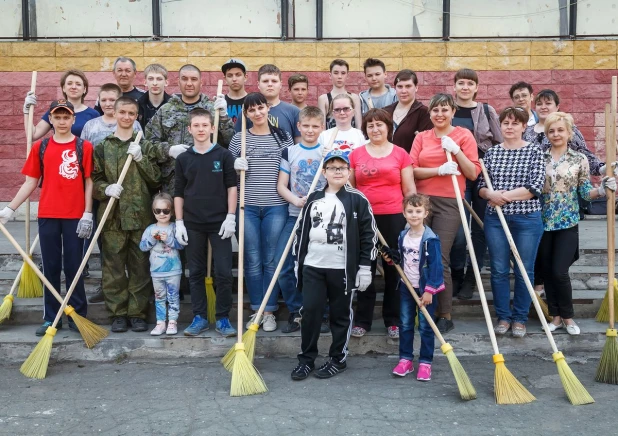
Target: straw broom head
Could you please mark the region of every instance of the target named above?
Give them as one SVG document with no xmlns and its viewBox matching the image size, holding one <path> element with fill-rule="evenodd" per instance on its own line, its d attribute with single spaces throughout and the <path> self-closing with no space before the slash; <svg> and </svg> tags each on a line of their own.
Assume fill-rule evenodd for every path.
<svg viewBox="0 0 618 436">
<path fill-rule="evenodd" d="M 249 360 L 245 353 L 245 348 L 243 343 L 237 343 L 235 346 L 235 355 L 233 367 L 230 392 L 230 396 L 244 396 L 260 394 L 267 392 L 268 390 L 263 379 L 257 370 Z"/>
<path fill-rule="evenodd" d="M 466 372 L 453 351 L 453 348 L 450 344 L 446 343 L 441 346 L 442 353 L 446 356 L 454 376 L 462 399 L 465 400 L 472 400 L 477 398 L 476 391 L 469 378 Z"/>
<path fill-rule="evenodd" d="M 606 341 L 601 356 L 595 379 L 595 381 L 610 384 L 618 384 L 618 352 L 617 329 L 607 329 L 606 334 Z"/>
<path fill-rule="evenodd" d="M 595 402 L 585 388 L 577 378 L 568 365 L 562 352 L 555 352 L 552 356 L 557 365 L 560 378 L 569 401 L 574 405 L 581 405 L 590 404 Z"/>
<path fill-rule="evenodd" d="M 252 323 L 242 336 L 242 342 L 245 346 L 246 354 L 250 362 L 253 363 L 254 359 L 255 344 L 256 340 L 256 335 L 259 328 L 259 325 L 255 323 Z M 234 359 L 236 355 L 236 349 L 234 345 L 226 354 L 221 360 L 221 362 L 227 371 L 231 372 L 234 364 Z"/>
<path fill-rule="evenodd" d="M 0 306 L 0 324 L 4 322 L 6 320 L 10 318 L 11 313 L 14 299 L 13 295 L 6 295 L 3 300 L 2 304 Z"/>
<path fill-rule="evenodd" d="M 73 307 L 67 306 L 63 312 L 68 316 L 70 316 L 75 323 L 87 347 L 92 348 L 103 339 L 109 335 L 109 331 L 99 326 L 82 316 L 76 313 Z"/>
<path fill-rule="evenodd" d="M 216 296 L 215 291 L 213 285 L 213 277 L 206 277 L 205 281 L 206 283 L 207 310 L 207 317 L 209 322 L 213 322 L 216 318 Z"/>
<path fill-rule="evenodd" d="M 43 286 L 41 281 L 29 264 L 25 262 L 18 289 L 18 298 L 39 298 L 43 296 Z"/>
<path fill-rule="evenodd" d="M 53 339 L 57 332 L 56 327 L 48 327 L 44 336 L 39 342 L 32 352 L 20 368 L 20 372 L 24 375 L 29 378 L 43 379 L 46 375 L 53 342 Z"/>
<path fill-rule="evenodd" d="M 506 367 L 504 358 L 502 354 L 493 355 L 493 360 L 496 366 L 495 370 L 494 381 L 495 400 L 497 404 L 526 404 L 536 400 L 536 399 L 516 378 Z"/>
<path fill-rule="evenodd" d="M 609 322 L 609 295 L 610 289 L 608 288 L 595 319 L 598 322 L 604 323 Z M 614 279 L 613 293 L 614 309 L 614 313 L 618 313 L 618 280 Z"/>
</svg>

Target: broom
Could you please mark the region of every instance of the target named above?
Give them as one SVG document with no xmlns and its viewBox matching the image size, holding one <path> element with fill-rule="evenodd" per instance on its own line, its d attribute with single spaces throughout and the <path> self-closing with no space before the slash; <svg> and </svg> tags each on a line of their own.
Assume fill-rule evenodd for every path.
<svg viewBox="0 0 618 436">
<path fill-rule="evenodd" d="M 473 246 L 470 233 L 464 211 L 464 208 L 457 178 L 454 174 L 451 176 L 466 239 L 475 277 L 492 346 L 494 351 L 493 360 L 495 365 L 494 382 L 494 391 L 495 399 L 497 404 L 523 404 L 532 402 L 536 399 L 515 377 L 505 366 L 505 360 L 503 356 L 499 351 L 490 313 Z M 452 157 L 450 152 L 446 151 L 447 161 L 452 162 Z"/>
<path fill-rule="evenodd" d="M 473 209 L 471 205 L 464 199 L 462 199 L 464 205 L 474 219 L 482 230 L 484 230 L 484 223 Z M 540 293 L 535 291 L 544 316 L 545 316 L 548 321 L 551 321 L 552 319 L 549 314 L 548 307 L 545 301 L 541 298 Z M 510 267 L 514 270 L 514 266 L 511 260 L 510 263 Z"/>
<path fill-rule="evenodd" d="M 205 278 L 207 303 L 207 317 L 210 323 L 216 319 L 216 294 L 213 286 L 212 269 L 212 247 L 209 241 L 208 243 L 207 262 L 207 277 Z M 219 110 L 215 110 L 214 121 L 215 130 L 214 130 L 212 143 L 216 144 L 218 140 L 219 124 L 220 115 Z M 223 80 L 218 80 L 217 95 L 222 94 Z"/>
<path fill-rule="evenodd" d="M 281 257 L 259 309 L 252 323 L 244 334 L 243 339 L 246 349 L 246 353 L 250 361 L 253 362 L 255 350 L 255 340 L 262 316 L 270 296 L 277 282 L 278 277 L 285 261 L 294 239 L 296 231 L 302 216 L 302 211 L 301 211 Z M 220 361 L 228 371 L 232 370 L 235 353 L 232 347 Z M 321 176 L 320 169 L 316 174 L 309 189 L 307 196 L 314 191 Z M 335 127 L 333 132 L 325 149 L 330 151 L 338 133 L 338 128 Z M 318 168 L 323 168 L 323 158 Z"/>
<path fill-rule="evenodd" d="M 22 275 L 17 294 L 18 298 L 38 298 L 43 296 L 43 287 L 41 282 L 27 263 L 24 263 L 22 270 Z M 25 245 L 27 248 L 30 244 L 30 199 L 28 198 L 25 203 Z M 32 146 L 32 139 L 33 133 L 32 129 L 34 113 L 34 108 L 31 107 L 28 114 L 27 145 L 27 157 L 29 156 Z M 31 92 L 36 92 L 37 71 L 33 71 L 31 81 Z"/>
<path fill-rule="evenodd" d="M 494 206 L 500 220 L 512 252 L 533 302 L 538 315 L 553 351 L 552 357 L 557 365 L 558 372 L 566 394 L 568 398 L 573 405 L 593 404 L 594 400 L 589 394 L 581 383 L 577 378 L 569 367 L 562 352 L 558 350 L 545 318 L 542 313 L 536 294 L 530 281 L 507 224 L 500 206 Z M 482 159 L 479 159 L 485 180 L 488 189 L 493 190 L 492 184 Z"/>
<path fill-rule="evenodd" d="M 243 286 L 244 264 L 244 206 L 245 184 L 245 172 L 243 169 L 240 174 L 239 218 L 238 251 L 238 333 L 237 342 L 234 349 L 234 359 L 232 369 L 230 396 L 243 396 L 259 394 L 267 392 L 268 390 L 263 379 L 245 352 L 245 347 L 242 336 L 243 326 Z M 242 116 L 241 151 L 241 157 L 246 158 L 246 119 L 243 111 Z"/>
<path fill-rule="evenodd" d="M 419 308 L 422 312 L 441 344 L 441 349 L 444 355 L 446 356 L 456 381 L 462 399 L 467 400 L 471 400 L 476 399 L 476 391 L 463 367 L 454 353 L 453 348 L 450 344 L 446 342 L 444 338 L 437 328 L 434 321 L 426 309 L 421 303 L 419 298 L 414 290 L 412 285 L 399 264 L 393 263 L 402 280 L 403 280 Z M 381 244 L 387 247 L 389 246 L 378 230 L 378 236 Z"/>
<path fill-rule="evenodd" d="M 616 284 L 614 277 L 615 272 L 615 193 L 607 188 L 607 221 L 608 289 L 609 327 L 606 332 L 606 342 L 603 349 L 595 378 L 596 381 L 611 384 L 618 384 L 618 352 L 617 331 L 615 328 L 614 291 Z M 612 111 L 606 106 L 606 132 L 609 140 L 605 142 L 611 146 L 606 147 L 607 158 L 607 162 L 614 162 L 616 159 L 616 147 L 610 145 L 615 143 L 615 127 L 612 122 L 616 119 L 617 80 L 617 76 L 612 76 Z M 607 177 L 613 177 L 613 173 L 611 165 L 607 165 L 606 170 Z M 607 123 L 608 119 L 608 114 L 610 123 Z"/>
<path fill-rule="evenodd" d="M 36 378 L 40 379 L 45 378 L 52 347 L 53 339 L 57 331 L 56 327 L 61 318 L 63 311 L 72 318 L 89 348 L 93 346 L 109 334 L 107 330 L 98 326 L 82 317 L 77 314 L 71 306 L 67 307 L 67 304 L 78 283 L 82 272 L 97 242 L 97 240 L 110 213 L 115 203 L 115 198 L 111 197 L 107 205 L 99 225 L 92 238 L 89 246 L 76 273 L 68 291 L 54 320 L 51 327 L 48 328 L 44 336 L 20 368 L 21 373 L 30 378 Z M 133 157 L 129 154 L 117 182 L 121 186 L 131 164 Z M 142 136 L 142 132 L 138 132 L 135 142 L 139 142 Z M 68 314 L 65 309 L 69 309 Z"/>
<path fill-rule="evenodd" d="M 2 305 L 0 305 L 0 324 L 9 319 L 12 309 L 14 299 L 13 295 L 19 284 L 22 275 L 25 268 L 26 263 L 23 263 L 11 287 L 9 294 L 4 297 Z M 39 241 L 39 235 L 37 234 L 34 241 L 31 246 L 29 252 L 29 257 L 32 258 L 33 253 Z M 38 277 L 35 279 L 39 280 Z"/>
</svg>

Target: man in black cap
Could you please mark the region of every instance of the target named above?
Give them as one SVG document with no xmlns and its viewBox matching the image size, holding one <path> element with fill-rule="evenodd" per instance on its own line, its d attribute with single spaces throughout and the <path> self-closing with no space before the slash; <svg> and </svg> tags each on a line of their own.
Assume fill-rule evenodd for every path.
<svg viewBox="0 0 618 436">
<path fill-rule="evenodd" d="M 225 97 L 227 104 L 227 112 L 233 123 L 235 123 L 241 113 L 245 98 L 247 94 L 245 87 L 245 83 L 247 79 L 246 67 L 243 61 L 239 59 L 231 58 L 222 67 L 222 71 L 225 77 L 229 90 L 228 94 Z"/>
</svg>

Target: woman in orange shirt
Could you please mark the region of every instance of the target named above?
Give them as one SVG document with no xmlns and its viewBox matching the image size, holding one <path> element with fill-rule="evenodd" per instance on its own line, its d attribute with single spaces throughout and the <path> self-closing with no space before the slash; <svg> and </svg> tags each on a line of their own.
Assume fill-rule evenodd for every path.
<svg viewBox="0 0 618 436">
<path fill-rule="evenodd" d="M 453 290 L 448 256 L 461 222 L 451 176 L 456 174 L 461 195 L 463 197 L 467 179 L 475 181 L 480 172 L 477 144 L 471 132 L 465 128 L 452 126 L 451 122 L 457 108 L 452 96 L 448 94 L 437 94 L 430 100 L 429 107 L 430 117 L 434 127 L 430 130 L 419 133 L 414 140 L 410 154 L 418 193 L 429 196 L 432 207 L 432 213 L 427 219 L 427 223 L 440 238 L 442 249 L 442 259 L 446 289 L 438 295 L 439 307 L 437 313 L 437 325 L 441 333 L 446 333 L 454 328 L 451 316 Z M 450 151 L 453 156 L 453 162 L 447 162 L 446 151 Z"/>
</svg>

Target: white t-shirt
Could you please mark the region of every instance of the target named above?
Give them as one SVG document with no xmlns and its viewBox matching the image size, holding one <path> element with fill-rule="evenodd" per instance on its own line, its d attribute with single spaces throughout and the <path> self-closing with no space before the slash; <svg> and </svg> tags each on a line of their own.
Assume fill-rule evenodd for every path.
<svg viewBox="0 0 618 436">
<path fill-rule="evenodd" d="M 420 271 L 419 267 L 420 259 L 420 247 L 422 236 L 412 237 L 408 231 L 405 236 L 403 242 L 404 273 L 416 289 L 420 286 Z"/>
<path fill-rule="evenodd" d="M 351 128 L 346 131 L 338 131 L 336 138 L 333 144 L 333 150 L 338 149 L 345 152 L 350 152 L 353 150 L 366 144 L 368 141 L 364 136 L 361 130 L 355 128 Z M 319 136 L 318 143 L 325 147 L 329 144 L 334 128 L 323 131 Z"/>
<path fill-rule="evenodd" d="M 308 252 L 305 258 L 305 265 L 311 266 L 317 268 L 340 269 L 345 269 L 345 247 L 346 219 L 344 207 L 340 200 L 332 193 L 325 193 L 325 198 L 312 202 L 310 211 L 311 223 L 311 228 L 309 234 Z"/>
<path fill-rule="evenodd" d="M 84 126 L 80 137 L 85 140 L 89 141 L 93 146 L 97 146 L 99 144 L 108 136 L 116 132 L 117 122 L 107 123 L 103 121 L 103 116 L 88 121 Z M 138 121 L 135 121 L 133 127 L 134 132 L 143 131 Z"/>
</svg>

